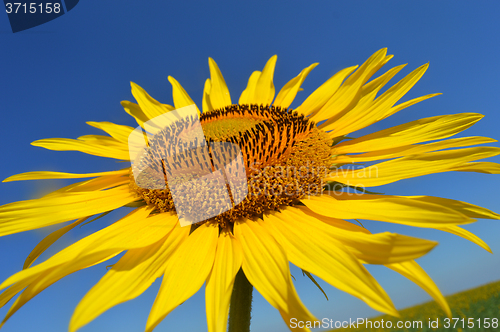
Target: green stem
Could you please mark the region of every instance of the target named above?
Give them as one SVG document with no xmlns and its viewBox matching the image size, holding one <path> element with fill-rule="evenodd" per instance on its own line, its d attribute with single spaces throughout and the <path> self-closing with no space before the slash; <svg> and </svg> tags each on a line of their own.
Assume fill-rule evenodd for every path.
<svg viewBox="0 0 500 332">
<path fill-rule="evenodd" d="M 229 317 L 228 328 L 228 332 L 249 332 L 250 330 L 251 311 L 253 286 L 248 281 L 241 268 L 235 277 L 235 281 L 231 297 Z"/>
</svg>

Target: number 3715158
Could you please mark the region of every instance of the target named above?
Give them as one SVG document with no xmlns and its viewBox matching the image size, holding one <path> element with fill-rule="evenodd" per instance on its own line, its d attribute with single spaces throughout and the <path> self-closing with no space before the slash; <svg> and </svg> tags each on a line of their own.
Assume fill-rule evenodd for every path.
<svg viewBox="0 0 500 332">
<path fill-rule="evenodd" d="M 29 13 L 33 14 L 37 13 L 42 14 L 44 13 L 47 14 L 56 13 L 54 14 L 60 13 L 61 9 L 61 3 L 6 3 L 6 10 L 7 14 L 15 13 L 13 14 L 22 13 L 26 14 Z"/>
<path fill-rule="evenodd" d="M 498 318 L 476 318 L 478 319 L 470 318 L 445 318 L 443 326 L 446 328 L 475 328 L 473 327 L 479 328 L 483 327 L 484 328 L 489 328 L 491 327 L 495 329 L 499 327 L 499 322 Z"/>
</svg>

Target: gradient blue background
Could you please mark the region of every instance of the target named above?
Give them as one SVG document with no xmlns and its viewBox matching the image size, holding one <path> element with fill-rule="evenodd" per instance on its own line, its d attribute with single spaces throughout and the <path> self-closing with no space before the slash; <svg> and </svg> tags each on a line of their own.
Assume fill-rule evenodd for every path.
<svg viewBox="0 0 500 332">
<path fill-rule="evenodd" d="M 500 3 L 492 1 L 477 2 L 463 1 L 349 1 L 214 2 L 81 1 L 72 11 L 53 21 L 20 33 L 11 32 L 6 14 L 0 14 L 0 94 L 2 127 L 0 131 L 1 179 L 25 171 L 47 170 L 73 172 L 92 172 L 124 168 L 122 163 L 76 152 L 54 152 L 31 146 L 30 142 L 40 138 L 59 137 L 73 138 L 100 132 L 86 125 L 84 121 L 108 121 L 135 126 L 134 120 L 125 113 L 119 104 L 120 100 L 133 100 L 128 81 L 135 81 L 161 102 L 172 103 L 171 89 L 166 76 L 173 75 L 200 106 L 204 81 L 209 75 L 207 59 L 210 55 L 217 61 L 236 102 L 252 71 L 261 70 L 270 55 L 278 54 L 275 79 L 277 89 L 313 62 L 321 63 L 307 78 L 295 106 L 335 72 L 347 66 L 360 64 L 376 50 L 386 46 L 394 57 L 387 67 L 409 63 L 397 79 L 424 63 L 431 62 L 428 72 L 404 100 L 437 91 L 444 94 L 411 107 L 369 128 L 368 132 L 429 116 L 462 112 L 480 112 L 486 117 L 461 135 L 499 137 L 500 99 L 498 78 L 500 74 L 498 40 Z M 500 225 L 498 221 L 481 220 L 466 227 L 485 240 L 494 251 L 494 255 L 463 239 L 442 232 L 373 222 L 365 224 L 374 232 L 388 230 L 439 241 L 440 245 L 429 254 L 418 260 L 446 295 L 500 279 Z M 43 292 L 12 317 L 1 331 L 66 331 L 74 307 L 79 300 L 106 271 L 104 263 L 67 277 Z M 499 196 L 500 176 L 468 173 L 445 173 L 397 182 L 378 190 L 388 194 L 418 195 L 425 194 L 462 200 L 500 211 Z M 317 317 L 337 320 L 377 315 L 361 301 L 320 282 L 329 296 L 329 302 L 297 268 L 291 268 L 300 297 Z M 80 331 L 142 331 L 159 285 L 157 281 L 146 293 L 134 300 L 110 310 Z M 0 280 L 20 270 L 26 255 L 53 227 L 0 238 Z M 398 309 L 429 300 L 427 293 L 396 273 L 377 266 L 368 268 L 391 296 Z M 206 331 L 203 289 L 167 317 L 156 331 Z M 46 180 L 6 183 L 0 183 L 0 204 L 36 197 L 71 182 Z M 256 291 L 251 331 L 288 331 L 277 312 Z M 127 211 L 118 211 L 96 222 L 73 231 L 54 245 L 41 259 L 119 218 Z M 0 317 L 8 311 L 1 308 Z"/>
</svg>

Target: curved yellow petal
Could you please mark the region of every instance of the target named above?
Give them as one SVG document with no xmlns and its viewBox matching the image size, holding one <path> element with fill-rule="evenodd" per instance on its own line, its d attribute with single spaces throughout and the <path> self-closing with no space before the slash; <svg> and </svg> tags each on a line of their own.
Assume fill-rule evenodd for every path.
<svg viewBox="0 0 500 332">
<path fill-rule="evenodd" d="M 254 71 L 251 75 L 248 81 L 246 89 L 242 92 L 240 97 L 239 100 L 239 104 L 243 105 L 244 104 L 251 104 L 253 101 L 253 96 L 254 96 L 257 83 L 262 72 L 258 71 Z"/>
<path fill-rule="evenodd" d="M 312 115 L 311 119 L 316 120 L 322 120 L 314 118 L 314 114 L 322 108 L 330 98 L 334 95 L 341 85 L 345 78 L 351 74 L 358 66 L 353 66 L 344 69 L 340 71 L 334 75 L 319 87 L 310 95 L 306 99 L 300 106 L 295 109 L 298 112 L 307 116 Z"/>
<path fill-rule="evenodd" d="M 337 169 L 331 172 L 329 177 L 325 180 L 340 182 L 358 187 L 370 187 L 383 185 L 405 179 L 431 174 L 450 171 L 457 167 L 465 165 L 468 162 L 480 159 L 487 158 L 500 154 L 500 148 L 494 147 L 475 147 L 471 148 L 467 148 L 425 153 L 412 155 L 375 164 L 368 167 L 355 169 Z"/>
<path fill-rule="evenodd" d="M 133 82 L 131 82 L 132 93 L 144 115 L 150 120 L 154 118 L 170 111 L 173 109 L 172 106 L 168 105 L 162 104 L 153 98 L 141 87 Z"/>
<path fill-rule="evenodd" d="M 165 262 L 189 235 L 189 227 L 179 227 L 175 228 L 163 239 L 147 247 L 129 250 L 99 281 L 84 297 L 77 306 L 71 320 L 69 330 L 73 332 L 85 325 L 110 308 L 121 303 L 135 298 L 141 294 L 158 278 L 164 273 L 165 266 Z"/>
<path fill-rule="evenodd" d="M 300 72 L 299 75 L 294 78 L 287 83 L 283 87 L 278 94 L 273 104 L 275 106 L 286 108 L 290 106 L 293 101 L 303 82 L 312 69 L 313 69 L 320 63 L 314 63 Z"/>
<path fill-rule="evenodd" d="M 269 228 L 265 227 L 263 222 L 251 221 L 250 220 L 243 222 L 235 222 L 234 227 L 234 233 L 235 237 L 241 245 L 243 254 L 242 270 L 249 281 L 270 304 L 280 311 L 281 314 L 287 324 L 293 318 L 305 321 L 315 321 L 317 320 L 302 303 L 296 292 L 292 282 L 289 269 L 287 256 L 285 252 L 272 235 Z"/>
<path fill-rule="evenodd" d="M 406 66 L 406 64 L 402 64 L 402 65 L 397 66 L 390 69 L 386 72 L 378 77 L 365 84 L 365 85 L 361 87 L 361 92 L 360 90 L 361 95 L 366 95 L 376 90 L 379 91 L 386 84 L 402 69 Z"/>
<path fill-rule="evenodd" d="M 128 146 L 122 142 L 110 140 L 87 140 L 89 141 L 60 138 L 52 138 L 50 139 L 43 139 L 32 142 L 31 145 L 45 148 L 50 150 L 61 151 L 79 151 L 88 154 L 109 158 L 124 160 L 129 160 L 129 155 Z"/>
<path fill-rule="evenodd" d="M 16 202 L 4 205 L 0 207 L 0 236 L 7 235 L 43 227 L 116 209 L 136 200 L 136 196 L 130 192 L 128 186 L 122 186 L 112 189 L 94 192 L 79 192 L 49 196 L 38 199 Z M 39 217 L 44 215 L 44 219 Z"/>
<path fill-rule="evenodd" d="M 331 130 L 335 130 L 335 135 L 340 136 L 356 131 L 385 118 L 395 113 L 397 109 L 392 106 L 409 91 L 418 81 L 423 75 L 428 67 L 428 63 L 416 69 L 409 74 L 393 86 L 372 102 L 361 105 L 358 105 L 338 119 L 335 118 L 326 122 L 319 127 L 326 131 Z M 431 98 L 428 96 L 423 96 L 426 97 Z"/>
<path fill-rule="evenodd" d="M 213 266 L 217 243 L 219 230 L 217 225 L 213 225 L 209 223 L 205 223 L 196 229 L 167 261 L 165 265 L 165 270 L 161 286 L 152 308 L 146 324 L 146 332 L 152 331 L 169 313 L 199 290 L 205 281 Z"/>
<path fill-rule="evenodd" d="M 20 283 L 16 283 L 8 288 L 0 294 L 0 308 L 4 306 L 15 296 L 24 289 L 27 285 L 27 284 Z"/>
<path fill-rule="evenodd" d="M 489 246 L 480 238 L 474 234 L 458 226 L 449 226 L 445 227 L 437 228 L 437 229 L 456 235 L 468 240 L 474 243 L 491 253 L 493 253 Z"/>
<path fill-rule="evenodd" d="M 85 259 L 85 256 L 91 256 L 96 255 L 102 252 L 119 252 L 136 248 L 140 248 L 148 246 L 160 240 L 171 231 L 174 226 L 178 225 L 176 214 L 162 213 L 148 217 L 152 210 L 150 207 L 145 206 L 134 210 L 126 216 L 107 227 L 92 234 L 80 240 L 57 253 L 42 263 L 20 271 L 7 279 L 0 286 L 0 290 L 16 283 L 23 283 L 25 288 L 32 281 L 45 272 L 53 268 L 66 264 L 70 265 L 79 258 Z"/>
<path fill-rule="evenodd" d="M 150 213 L 151 209 L 147 208 L 142 208 L 133 212 L 119 222 L 115 223 L 114 227 L 110 226 L 79 241 L 56 254 L 43 263 L 19 272 L 7 279 L 0 287 L 2 288 L 14 284 L 2 294 L 2 300 L 28 286 L 21 294 L 9 310 L 2 323 L 3 324 L 20 308 L 32 298 L 49 286 L 64 277 L 72 273 L 107 260 L 117 255 L 124 250 L 130 247 L 134 248 L 134 242 L 138 243 L 136 237 L 138 233 L 137 221 L 145 217 Z M 130 221 L 134 222 L 132 226 L 135 226 L 135 231 L 130 231 Z M 154 234 L 159 234 L 160 228 L 154 227 Z M 156 240 L 156 238 L 150 234 L 147 241 Z M 116 223 L 121 226 L 118 233 Z M 139 233 L 145 231 L 140 228 Z M 148 242 L 141 244 L 148 245 Z"/>
<path fill-rule="evenodd" d="M 308 208 L 317 213 L 334 218 L 351 219 L 360 219 L 375 220 L 408 225 L 416 227 L 440 227 L 449 225 L 464 224 L 476 221 L 447 206 L 415 199 L 411 197 L 382 195 L 367 195 L 369 194 L 358 195 L 347 193 L 335 193 L 333 197 L 327 195 L 313 196 L 301 200 Z"/>
<path fill-rule="evenodd" d="M 415 283 L 423 289 L 430 295 L 434 298 L 436 302 L 440 305 L 447 315 L 449 317 L 451 317 L 451 311 L 448 304 L 446 300 L 436 285 L 433 281 L 421 267 L 414 261 L 409 261 L 405 262 L 391 264 L 388 264 L 385 266 L 399 273 Z"/>
<path fill-rule="evenodd" d="M 311 224 L 305 214 L 295 214 L 289 211 L 278 213 L 265 214 L 263 224 L 268 229 L 272 230 L 273 235 L 286 252 L 288 258 L 292 263 L 324 280 L 333 286 L 362 300 L 374 309 L 393 315 L 398 315 L 397 311 L 389 297 L 377 282 L 354 256 L 338 241 L 328 236 L 320 229 Z M 302 217 L 298 220 L 297 216 Z"/>
<path fill-rule="evenodd" d="M 345 155 L 335 156 L 334 163 L 339 164 L 372 161 L 402 157 L 436 151 L 451 148 L 471 146 L 496 142 L 497 140 L 486 137 L 474 136 L 476 137 L 464 137 L 438 141 L 432 143 L 401 146 L 394 148 L 379 150 L 353 155 Z M 493 163 L 482 164 L 478 163 L 466 163 L 465 165 L 450 168 L 449 171 L 472 171 L 488 173 L 497 171 L 497 167 L 490 164 L 495 164 Z"/>
<path fill-rule="evenodd" d="M 209 57 L 209 65 L 211 80 L 211 87 L 209 95 L 211 104 L 215 109 L 223 108 L 232 104 L 229 91 L 224 79 L 221 73 L 219 68 L 216 63 L 213 59 Z"/>
<path fill-rule="evenodd" d="M 57 196 L 64 193 L 82 192 L 86 192 L 102 190 L 117 187 L 121 185 L 128 184 L 130 183 L 130 178 L 128 177 L 129 169 L 125 169 L 123 174 L 118 173 L 116 174 L 99 176 L 99 177 L 79 182 L 66 186 L 44 196 L 45 197 Z M 137 201 L 140 198 L 136 198 Z"/>
<path fill-rule="evenodd" d="M 88 121 L 87 124 L 94 127 L 102 130 L 109 134 L 113 138 L 121 142 L 128 143 L 129 134 L 135 129 L 129 126 L 120 125 L 109 122 L 98 122 Z"/>
<path fill-rule="evenodd" d="M 334 122 L 352 110 L 362 108 L 372 104 L 378 93 L 392 77 L 396 75 L 405 65 L 400 65 L 389 70 L 385 73 L 373 80 L 363 86 L 359 87 L 361 82 L 354 86 L 358 88 L 357 92 L 350 103 L 342 109 L 337 107 L 336 103 L 328 103 L 328 106 L 323 108 L 321 114 L 315 118 L 319 121 L 326 119 L 325 125 Z M 388 60 L 388 56 L 387 57 L 374 68 L 379 68 L 385 64 Z"/>
<path fill-rule="evenodd" d="M 449 170 L 454 171 L 471 172 L 475 172 L 489 174 L 500 174 L 500 164 L 492 162 L 471 162 L 455 167 L 453 167 Z"/>
<path fill-rule="evenodd" d="M 40 241 L 30 253 L 26 259 L 22 269 L 28 269 L 38 257 L 48 248 L 55 242 L 64 235 L 72 229 L 77 226 L 81 224 L 89 218 L 87 217 L 81 218 L 72 223 L 53 232 Z"/>
<path fill-rule="evenodd" d="M 229 231 L 223 230 L 219 236 L 217 243 L 217 249 L 213 268 L 208 277 L 206 284 L 205 298 L 206 300 L 206 309 L 208 332 L 225 332 L 227 327 L 229 307 L 235 277 L 242 264 L 242 254 L 240 245 Z"/>
<path fill-rule="evenodd" d="M 125 111 L 135 119 L 138 124 L 139 124 L 142 128 L 144 123 L 150 120 L 144 113 L 138 104 L 128 101 L 125 100 L 120 102 Z"/>
<path fill-rule="evenodd" d="M 205 82 L 203 95 L 202 104 L 202 109 L 203 113 L 206 113 L 213 110 L 214 109 L 212 105 L 211 106 L 210 96 L 209 96 L 211 88 L 211 83 L 210 79 L 207 79 Z"/>
<path fill-rule="evenodd" d="M 359 92 L 361 88 L 375 72 L 379 70 L 393 56 L 386 56 L 387 49 L 383 48 L 375 53 L 352 74 L 351 74 L 337 91 L 318 112 L 314 117 L 316 121 L 327 118 L 336 118 L 354 106 L 362 95 Z"/>
<path fill-rule="evenodd" d="M 28 286 L 12 306 L 2 324 L 14 313 L 32 298 L 49 286 L 64 277 L 77 271 L 110 259 L 125 250 L 130 250 L 136 248 L 146 247 L 158 241 L 167 234 L 177 222 L 176 216 L 170 222 L 164 218 L 153 217 L 145 218 L 152 210 L 146 207 L 139 209 L 112 225 L 81 240 L 53 256 L 46 261 L 31 268 L 19 272 L 8 279 L 0 286 L 1 288 L 14 284 L 11 288 L 16 291 Z M 10 297 L 13 292 L 9 290 L 5 291 Z"/>
<path fill-rule="evenodd" d="M 172 92 L 174 103 L 175 109 L 179 109 L 183 107 L 192 106 L 190 105 L 195 105 L 196 108 L 198 112 L 199 115 L 201 113 L 200 112 L 196 105 L 184 89 L 177 80 L 175 80 L 172 76 L 168 76 L 168 79 L 172 86 Z"/>
<path fill-rule="evenodd" d="M 262 72 L 254 71 L 250 77 L 246 89 L 242 93 L 239 100 L 239 104 L 246 104 L 269 105 L 272 103 L 275 93 L 275 88 L 273 83 L 273 79 L 277 56 L 273 55 L 267 62 Z"/>
<path fill-rule="evenodd" d="M 369 230 L 359 225 L 340 219 L 329 217 L 316 213 L 310 209 L 305 206 L 298 206 L 297 208 L 301 210 L 304 213 L 322 222 L 339 229 L 346 230 L 352 232 L 359 232 L 367 234 L 372 234 Z"/>
<path fill-rule="evenodd" d="M 273 82 L 274 72 L 277 59 L 277 55 L 273 55 L 267 62 L 262 72 L 257 81 L 255 89 L 254 96 L 249 98 L 252 104 L 263 105 L 270 105 L 274 99 L 275 93 L 275 88 Z"/>
<path fill-rule="evenodd" d="M 293 219 L 296 220 L 289 225 L 299 222 L 308 227 L 321 231 L 324 235 L 339 241 L 351 251 L 357 259 L 369 264 L 386 264 L 410 260 L 418 258 L 424 255 L 434 248 L 438 243 L 436 242 L 404 235 L 386 232 L 373 234 L 346 230 L 331 226 L 317 219 L 315 215 L 310 213 L 309 209 L 305 207 L 300 207 L 296 208 L 288 207 L 275 216 L 284 220 L 289 220 Z"/>
<path fill-rule="evenodd" d="M 42 273 L 35 279 L 30 282 L 27 288 L 23 291 L 10 308 L 0 325 L 0 328 L 13 314 L 34 297 L 46 288 L 67 275 L 110 259 L 120 253 L 120 251 L 114 250 L 106 250 L 90 255 L 86 255 L 80 259 L 64 265 L 47 270 Z"/>
<path fill-rule="evenodd" d="M 473 218 L 496 219 L 500 219 L 500 215 L 486 208 L 481 207 L 473 204 L 461 201 L 439 197 L 431 196 L 408 196 L 409 198 L 423 202 L 442 205 L 452 209 L 459 212 L 468 217 Z"/>
<path fill-rule="evenodd" d="M 438 116 L 421 119 L 393 127 L 370 134 L 351 140 L 345 141 L 335 146 L 334 154 L 355 153 L 389 149 L 406 145 L 446 138 L 454 135 L 468 128 L 481 119 L 483 115 L 475 113 L 463 113 L 457 114 Z"/>
<path fill-rule="evenodd" d="M 98 177 L 103 176 L 122 175 L 126 175 L 129 173 L 129 169 L 124 169 L 124 170 L 104 172 L 94 173 L 79 174 L 73 173 L 55 172 L 47 171 L 41 171 L 27 172 L 14 175 L 7 178 L 2 181 L 3 182 L 19 181 L 28 180 L 53 179 L 64 179 L 77 178 Z"/>
<path fill-rule="evenodd" d="M 112 137 L 101 135 L 83 135 L 76 138 L 80 141 L 87 142 L 92 142 L 99 143 L 104 146 L 114 146 L 118 143 L 123 143 Z"/>
</svg>

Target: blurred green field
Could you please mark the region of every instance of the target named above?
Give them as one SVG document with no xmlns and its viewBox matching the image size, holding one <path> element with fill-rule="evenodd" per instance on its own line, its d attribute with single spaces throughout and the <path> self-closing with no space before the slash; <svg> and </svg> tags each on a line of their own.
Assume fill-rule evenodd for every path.
<svg viewBox="0 0 500 332">
<path fill-rule="evenodd" d="M 446 297 L 452 311 L 452 316 L 456 320 L 444 320 L 447 318 L 444 312 L 434 301 L 401 310 L 400 309 L 401 318 L 396 318 L 391 316 L 385 315 L 369 319 L 373 324 L 371 329 L 365 327 L 337 329 L 332 331 L 432 331 L 436 332 L 445 331 L 500 331 L 500 281 L 492 283 L 452 295 Z M 396 328 L 397 321 L 421 321 L 422 325 L 418 328 Z M 429 327 L 429 319 L 434 322 L 438 319 L 438 328 Z M 385 328 L 376 328 L 376 326 L 380 326 L 383 319 Z M 387 328 L 387 321 L 392 322 L 392 328 Z M 471 321 L 475 326 L 467 327 Z M 449 325 L 448 329 L 444 325 Z"/>
</svg>

